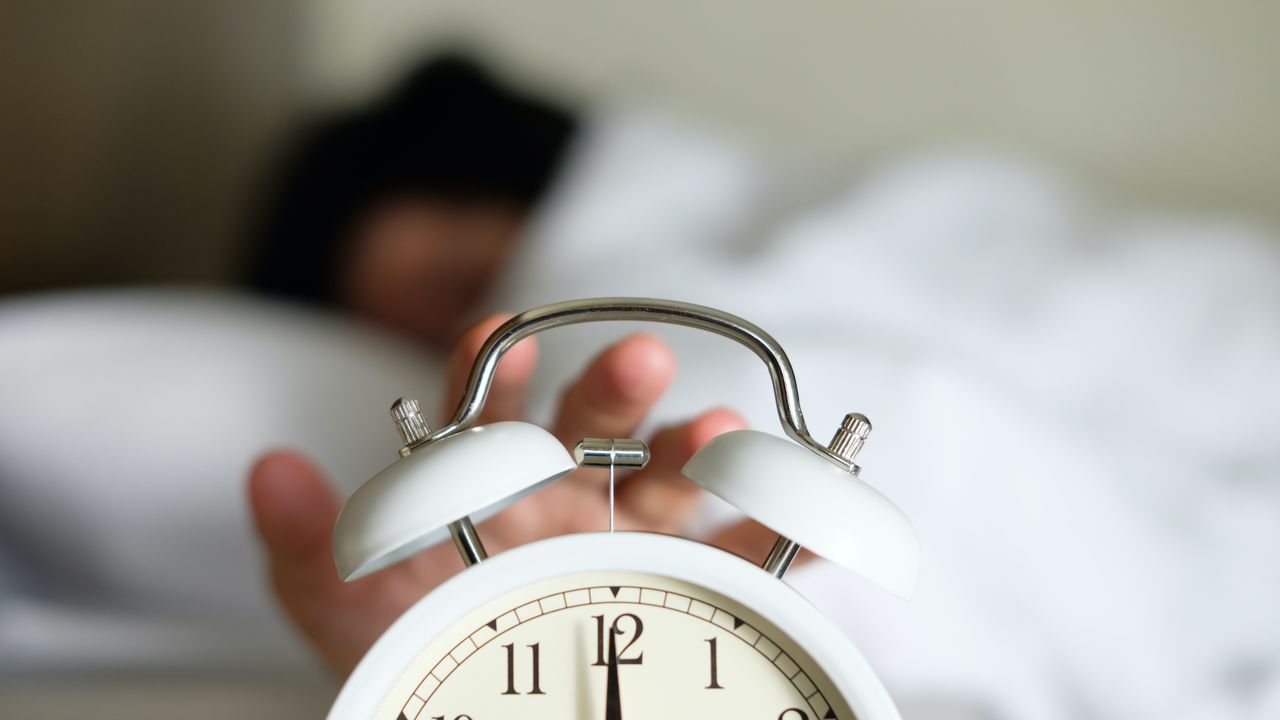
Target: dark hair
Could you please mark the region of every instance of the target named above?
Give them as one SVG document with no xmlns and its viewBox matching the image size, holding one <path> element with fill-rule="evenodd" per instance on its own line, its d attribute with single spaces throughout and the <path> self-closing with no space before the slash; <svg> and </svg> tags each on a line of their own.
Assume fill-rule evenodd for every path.
<svg viewBox="0 0 1280 720">
<path fill-rule="evenodd" d="M 465 200 L 503 201 L 522 206 L 533 206 L 549 189 L 576 127 L 572 115 L 557 106 L 520 93 L 500 83 L 475 62 L 450 53 L 424 62 L 387 96 L 367 109 L 323 120 L 304 133 L 271 184 L 253 232 L 248 284 L 262 293 L 318 303 L 333 303 L 337 276 L 346 241 L 358 220 L 379 202 L 395 196 L 417 195 Z"/>
</svg>

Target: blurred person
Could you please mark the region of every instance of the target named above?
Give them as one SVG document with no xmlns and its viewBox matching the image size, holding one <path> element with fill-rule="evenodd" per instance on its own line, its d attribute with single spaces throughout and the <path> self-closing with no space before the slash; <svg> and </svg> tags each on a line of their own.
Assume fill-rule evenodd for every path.
<svg viewBox="0 0 1280 720">
<path fill-rule="evenodd" d="M 346 312 L 435 351 L 445 347 L 476 312 L 506 263 L 536 203 L 546 193 L 567 152 L 575 124 L 570 113 L 501 85 L 471 61 L 452 55 L 426 62 L 389 96 L 368 110 L 326 123 L 306 138 L 286 167 L 264 215 L 248 282 L 262 293 Z M 347 674 L 376 638 L 417 599 L 461 568 L 448 543 L 364 581 L 344 585 L 333 572 L 330 537 L 340 504 L 315 464 L 297 454 L 281 452 L 265 456 L 251 473 L 250 495 L 259 530 L 269 552 L 273 582 L 283 606 L 339 676 Z M 660 338 L 645 334 L 625 338 L 601 353 L 566 391 L 552 428 L 569 448 L 584 436 L 626 437 L 634 433 L 675 374 L 674 359 Z M 625 528 L 678 533 L 695 505 L 700 491 L 679 473 L 689 456 L 712 436 L 744 425 L 732 411 L 713 410 L 658 431 L 652 441 L 656 462 L 627 478 L 618 491 L 619 526 Z M 523 501 L 480 527 L 493 552 L 548 536 L 594 529 L 609 497 L 597 474 L 587 469 Z M 482 423 L 520 418 L 537 353 L 531 339 L 504 356 Z M 447 372 L 447 401 L 460 398 L 472 362 L 484 339 L 506 318 L 496 315 L 480 322 L 458 342 Z M 753 522 L 720 532 L 712 541 L 739 553 L 764 555 L 775 536 Z"/>
<path fill-rule="evenodd" d="M 348 312 L 438 351 L 459 335 L 489 290 L 539 201 L 546 195 L 567 155 L 578 124 L 571 111 L 514 90 L 462 55 L 448 54 L 423 63 L 396 88 L 369 108 L 332 117 L 307 130 L 288 156 L 268 195 L 251 248 L 248 285 L 264 294 Z"/>
<path fill-rule="evenodd" d="M 620 104 L 572 116 L 506 90 L 452 60 L 445 64 L 493 102 L 453 104 L 412 81 L 389 101 L 351 121 L 365 140 L 313 145 L 311 159 L 330 169 L 294 176 L 297 188 L 329 176 L 335 195 L 283 192 L 294 219 L 269 233 L 255 284 L 264 290 L 353 312 L 437 348 L 480 312 L 590 295 L 666 295 L 728 309 L 773 330 L 796 362 L 811 419 L 863 409 L 880 426 L 863 463 L 920 529 L 926 560 L 920 592 L 907 606 L 817 563 L 787 577 L 853 637 L 909 712 L 985 718 L 1273 717 L 1280 702 L 1280 468 L 1271 429 L 1280 425 L 1280 395 L 1272 369 L 1280 357 L 1280 265 L 1271 235 L 1246 223 L 1103 211 L 1065 181 L 1032 165 L 984 153 L 932 153 L 790 194 L 796 182 L 827 170 L 821 163 L 790 164 L 742 139 L 660 110 Z M 615 417 L 617 431 L 694 416 L 678 433 L 684 448 L 743 420 L 699 409 L 730 402 L 746 421 L 768 428 L 774 411 L 758 367 L 721 341 L 660 330 L 660 337 L 624 337 L 575 382 L 592 343 L 546 343 L 535 374 L 532 348 L 508 357 L 501 417 L 552 416 L 565 428 L 595 377 L 631 378 L 614 386 L 646 389 L 627 412 L 584 412 Z M 325 542 L 336 508 L 317 469 L 301 457 L 270 455 L 256 467 L 249 485 L 278 596 L 334 669 L 344 673 L 392 618 L 456 568 L 450 548 L 438 549 L 351 587 L 337 583 Z M 481 530 L 498 548 L 575 527 L 561 509 L 599 497 L 598 487 L 572 482 Z M 426 121 L 448 116 L 453 131 L 513 123 L 492 137 L 440 133 Z M 452 367 L 466 368 L 491 318 L 459 345 Z M 399 124 L 380 115 L 400 106 L 420 108 Z M 531 141 L 490 155 L 488 142 Z M 405 180 L 403 170 L 459 173 Z M 687 366 L 677 379 L 668 346 Z M 367 151 L 369 139 L 390 141 L 381 153 Z M 679 507 L 689 513 L 696 495 L 680 494 Z M 545 390 L 569 384 L 563 403 Z M 431 156 L 458 152 L 436 167 Z M 856 395 L 859 408 L 835 404 Z"/>
</svg>

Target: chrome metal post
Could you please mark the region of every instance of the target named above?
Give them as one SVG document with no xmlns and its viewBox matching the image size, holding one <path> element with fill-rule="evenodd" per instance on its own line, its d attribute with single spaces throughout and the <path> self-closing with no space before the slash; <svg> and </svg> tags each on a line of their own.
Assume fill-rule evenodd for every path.
<svg viewBox="0 0 1280 720">
<path fill-rule="evenodd" d="M 390 409 L 390 414 L 404 445 L 399 452 L 402 457 L 406 457 L 430 435 L 430 428 L 425 420 L 415 399 L 407 397 L 402 397 L 394 402 Z M 465 565 L 469 567 L 487 559 L 487 553 L 475 527 L 469 517 L 465 516 L 449 524 L 449 531 Z"/>
<path fill-rule="evenodd" d="M 872 427 L 867 417 L 859 412 L 846 415 L 828 446 L 832 455 L 841 460 L 852 474 L 857 475 L 860 469 L 853 461 L 864 445 Z M 784 536 L 779 535 L 761 567 L 780 580 L 785 574 L 801 548 L 799 544 Z"/>
<path fill-rule="evenodd" d="M 455 545 L 465 565 L 469 567 L 487 559 L 487 553 L 475 527 L 469 517 L 464 517 L 449 524 L 449 530 Z"/>
<path fill-rule="evenodd" d="M 780 579 L 784 576 L 801 548 L 799 544 L 783 536 L 779 536 L 762 566 L 769 573 Z"/>
</svg>

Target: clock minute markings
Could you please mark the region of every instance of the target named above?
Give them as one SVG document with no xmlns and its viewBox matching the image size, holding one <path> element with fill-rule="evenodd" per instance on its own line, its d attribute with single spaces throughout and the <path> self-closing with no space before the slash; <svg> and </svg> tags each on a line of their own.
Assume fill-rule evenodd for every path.
<svg viewBox="0 0 1280 720">
<path fill-rule="evenodd" d="M 607 585 L 575 590 L 578 595 L 575 602 L 566 592 L 555 595 L 561 601 L 548 611 L 542 607 L 542 601 L 552 597 L 538 599 L 535 604 L 544 614 L 555 610 L 602 602 L 616 602 L 623 590 L 639 592 L 639 602 L 696 617 L 730 633 L 750 645 L 785 672 L 795 685 L 797 680 L 779 662 L 779 654 L 784 661 L 790 660 L 786 653 L 775 646 L 757 647 L 764 636 L 737 614 L 715 607 L 689 608 L 690 597 L 668 592 L 655 596 L 644 596 L 645 592 L 661 592 L 652 589 Z M 644 630 L 643 622 L 637 614 L 624 612 L 613 618 L 613 622 L 608 622 L 608 614 L 592 615 L 599 640 L 596 661 L 588 664 L 606 667 L 606 720 L 621 719 L 620 687 L 620 665 L 643 663 L 643 653 L 636 653 L 634 657 L 627 656 Z M 507 660 L 505 691 L 500 695 L 546 695 L 540 685 L 539 643 L 529 644 L 524 652 L 519 652 L 515 643 L 501 645 Z M 777 720 L 838 720 L 834 709 L 821 698 L 816 706 L 812 699 L 819 692 L 810 684 L 804 689 L 796 685 L 808 702 L 808 707 L 786 707 Z M 724 690 L 720 679 L 718 655 L 720 637 L 704 638 L 708 661 L 705 690 Z M 527 651 L 531 681 L 527 692 L 518 691 L 515 677 L 523 674 L 524 662 L 517 662 L 518 655 L 522 657 Z M 509 619 L 505 614 L 483 623 L 481 627 L 495 633 Z M 429 720 L 471 720 L 466 714 L 452 719 L 446 716 L 432 716 Z M 479 630 L 480 637 L 472 639 L 478 644 L 486 644 L 491 637 Z M 590 708 L 579 706 L 577 714 L 590 716 Z M 395 720 L 412 720 L 404 711 L 400 711 Z M 607 591 L 602 598 L 589 596 L 597 590 Z M 618 635 L 624 636 L 622 642 L 617 639 Z M 626 628 L 625 618 L 631 626 Z M 797 670 L 792 664 L 790 671 Z M 682 607 L 679 600 L 685 600 Z"/>
</svg>

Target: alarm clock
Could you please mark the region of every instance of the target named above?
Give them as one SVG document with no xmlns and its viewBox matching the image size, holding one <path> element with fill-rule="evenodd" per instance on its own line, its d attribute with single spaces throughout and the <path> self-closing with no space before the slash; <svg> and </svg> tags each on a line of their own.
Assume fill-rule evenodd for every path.
<svg viewBox="0 0 1280 720">
<path fill-rule="evenodd" d="M 495 330 L 479 351 L 463 399 L 449 424 L 433 432 L 411 399 L 400 399 L 390 409 L 404 445 L 400 459 L 370 479 L 349 498 L 336 522 L 333 548 L 338 572 L 346 580 L 359 578 L 451 537 L 467 567 L 418 601 L 381 636 L 349 677 L 329 714 L 331 720 L 430 720 L 752 718 L 763 720 L 897 720 L 899 714 L 881 682 L 851 641 L 781 579 L 801 546 L 904 597 L 912 592 L 921 554 L 913 528 L 899 508 L 862 480 L 855 459 L 872 427 L 864 415 L 848 414 L 828 444 L 817 443 L 806 429 L 793 370 L 779 343 L 758 327 L 729 313 L 687 303 L 643 298 L 601 298 L 558 303 L 523 312 Z M 644 466 L 650 453 L 644 443 L 633 439 L 585 438 L 571 452 L 542 427 L 521 421 L 476 425 L 502 354 L 523 338 L 558 326 L 597 321 L 654 321 L 703 329 L 739 342 L 759 356 L 769 371 L 785 438 L 754 430 L 731 431 L 708 442 L 682 468 L 687 477 L 780 534 L 763 566 L 686 538 L 613 530 L 611 516 L 602 531 L 542 539 L 488 558 L 474 523 L 580 466 L 595 467 L 614 470 Z"/>
</svg>

